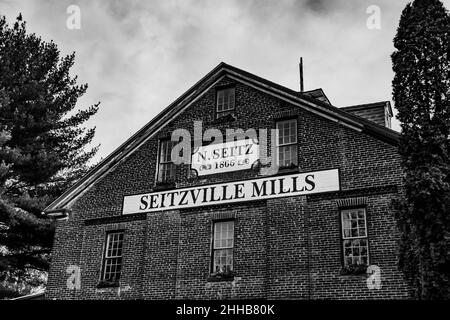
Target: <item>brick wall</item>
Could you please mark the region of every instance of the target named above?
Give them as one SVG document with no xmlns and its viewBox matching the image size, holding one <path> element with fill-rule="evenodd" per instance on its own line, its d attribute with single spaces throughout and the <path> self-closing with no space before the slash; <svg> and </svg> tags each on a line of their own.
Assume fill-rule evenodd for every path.
<svg viewBox="0 0 450 320">
<path fill-rule="evenodd" d="M 395 147 L 366 134 L 342 126 L 242 84 L 236 82 L 236 122 L 218 123 L 214 120 L 215 88 L 210 90 L 94 185 L 72 204 L 70 220 L 58 222 L 46 297 L 61 299 L 160 299 L 293 298 L 297 299 L 320 298 L 407 298 L 407 288 L 396 266 L 396 254 L 398 235 L 390 203 L 397 195 L 401 187 L 399 156 Z M 123 196 L 154 191 L 157 159 L 158 139 L 167 136 L 176 128 L 188 129 L 193 137 L 193 120 L 203 120 L 203 130 L 214 127 L 223 131 L 227 128 L 275 128 L 275 116 L 284 112 L 295 115 L 298 120 L 299 171 L 303 172 L 336 168 L 340 169 L 341 191 L 330 194 L 272 199 L 268 200 L 126 216 L 121 216 Z M 339 274 L 342 266 L 339 213 L 339 200 L 365 196 L 368 221 L 370 263 L 381 267 L 382 285 L 381 290 L 369 290 L 366 285 L 367 276 L 346 276 Z M 210 274 L 212 223 L 225 216 L 235 218 L 234 281 L 208 282 Z M 119 288 L 97 288 L 106 231 L 120 228 L 125 230 L 123 271 Z M 177 167 L 177 188 L 198 185 L 255 178 L 264 174 L 261 168 L 197 178 L 192 176 L 187 165 Z M 81 290 L 68 291 L 66 268 L 71 264 L 81 266 Z M 233 84 L 232 79 L 224 78 L 216 86 Z"/>
</svg>

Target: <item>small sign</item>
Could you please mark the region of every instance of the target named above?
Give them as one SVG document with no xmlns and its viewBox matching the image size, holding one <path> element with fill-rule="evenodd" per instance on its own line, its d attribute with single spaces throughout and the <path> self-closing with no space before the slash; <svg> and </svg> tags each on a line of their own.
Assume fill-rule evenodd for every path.
<svg viewBox="0 0 450 320">
<path fill-rule="evenodd" d="M 202 176 L 207 175 L 241 170 L 250 169 L 255 162 L 259 159 L 259 146 L 251 139 L 243 139 L 245 140 L 234 141 L 221 144 L 214 144 L 201 147 L 192 155 L 191 164 L 191 168 L 197 171 L 198 176 Z"/>
<path fill-rule="evenodd" d="M 247 201 L 297 196 L 336 191 L 340 191 L 339 173 L 338 169 L 325 170 L 307 173 L 299 173 L 290 175 L 266 177 L 256 179 L 200 186 L 129 196 L 124 196 L 123 209 L 122 214 L 129 214 L 145 212 L 152 212 L 196 207 L 210 205 L 217 205 Z"/>
</svg>

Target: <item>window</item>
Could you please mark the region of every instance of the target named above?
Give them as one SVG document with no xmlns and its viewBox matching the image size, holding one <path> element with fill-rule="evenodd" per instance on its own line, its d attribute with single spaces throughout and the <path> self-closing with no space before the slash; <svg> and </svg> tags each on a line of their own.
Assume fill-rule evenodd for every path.
<svg viewBox="0 0 450 320">
<path fill-rule="evenodd" d="M 228 88 L 226 89 L 222 89 L 217 91 L 217 106 L 216 110 L 217 118 L 219 118 L 227 115 L 232 114 L 235 108 L 235 88 Z"/>
<path fill-rule="evenodd" d="M 173 148 L 177 143 L 176 141 L 172 141 L 169 139 L 165 139 L 160 141 L 159 155 L 158 178 L 158 182 L 165 182 L 173 180 L 175 178 L 176 170 L 176 165 L 172 161 L 171 157 L 171 153 Z"/>
<path fill-rule="evenodd" d="M 297 137 L 297 119 L 291 119 L 293 120 L 280 121 L 276 123 L 277 135 L 278 133 L 277 140 L 278 166 L 281 167 L 298 167 Z"/>
<path fill-rule="evenodd" d="M 230 273 L 233 269 L 233 258 L 234 236 L 234 221 L 223 221 L 214 223 L 213 247 L 212 268 L 212 272 L 218 274 L 222 273 L 226 274 Z"/>
<path fill-rule="evenodd" d="M 112 232 L 107 234 L 106 245 L 103 263 L 101 280 L 107 282 L 118 282 L 120 278 L 122 266 L 122 253 L 124 233 L 122 231 L 118 232 Z"/>
<path fill-rule="evenodd" d="M 350 266 L 368 265 L 368 239 L 367 235 L 366 212 L 364 208 L 360 208 L 356 209 L 341 210 L 342 228 L 342 240 L 344 260 L 344 267 Z"/>
</svg>

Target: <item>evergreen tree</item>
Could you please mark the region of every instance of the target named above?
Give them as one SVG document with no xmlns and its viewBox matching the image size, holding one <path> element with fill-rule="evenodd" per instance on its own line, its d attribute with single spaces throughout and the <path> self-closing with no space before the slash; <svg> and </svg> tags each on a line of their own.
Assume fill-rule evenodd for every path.
<svg viewBox="0 0 450 320">
<path fill-rule="evenodd" d="M 98 111 L 98 103 L 84 110 L 74 111 L 77 101 L 87 90 L 87 85 L 77 85 L 77 77 L 72 77 L 69 72 L 74 63 L 74 54 L 62 57 L 55 43 L 44 41 L 34 34 L 27 34 L 25 23 L 20 15 L 12 26 L 7 25 L 5 17 L 0 17 L 0 283 L 9 288 L 14 284 L 19 288 L 28 288 L 40 285 L 45 281 L 45 273 L 48 269 L 54 230 L 53 222 L 42 215 L 42 210 L 83 174 L 88 170 L 88 162 L 97 152 L 98 147 L 85 150 L 94 137 L 95 128 L 88 129 L 81 126 Z"/>
<path fill-rule="evenodd" d="M 401 200 L 396 203 L 398 225 L 402 235 L 400 250 L 400 267 L 404 272 L 412 287 L 414 297 L 420 299 L 450 299 L 450 103 L 450 18 L 448 12 L 439 0 L 415 0 L 403 10 L 394 43 L 395 49 L 392 58 L 395 75 L 393 82 L 393 97 L 401 125 L 400 151 L 404 173 L 405 189 Z"/>
</svg>

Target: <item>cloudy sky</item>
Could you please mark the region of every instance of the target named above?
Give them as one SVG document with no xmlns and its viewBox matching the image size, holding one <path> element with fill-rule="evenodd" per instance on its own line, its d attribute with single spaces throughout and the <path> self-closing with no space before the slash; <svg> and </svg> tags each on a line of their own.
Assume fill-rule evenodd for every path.
<svg viewBox="0 0 450 320">
<path fill-rule="evenodd" d="M 393 50 L 392 42 L 401 12 L 408 1 L 374 0 L 134 0 L 0 0 L 0 14 L 5 15 L 11 24 L 20 11 L 30 30 L 46 40 L 55 40 L 64 55 L 76 51 L 76 61 L 72 73 L 79 76 L 80 83 L 89 83 L 89 90 L 77 104 L 81 109 L 100 100 L 100 110 L 86 125 L 98 127 L 94 144 L 101 143 L 98 159 L 106 156 L 203 76 L 222 61 L 298 91 L 298 60 L 301 55 L 304 59 L 305 91 L 321 87 L 335 106 L 344 106 L 391 99 L 391 82 L 393 77 L 390 56 Z M 78 5 L 81 13 L 81 29 L 69 29 L 66 24 L 71 15 L 66 10 L 71 5 Z M 366 22 L 374 12 L 367 13 L 367 9 L 374 5 L 380 9 L 380 29 L 369 29 Z M 446 7 L 450 8 L 450 0 L 444 0 Z M 394 122 L 394 129 L 398 129 L 398 123 Z"/>
</svg>

